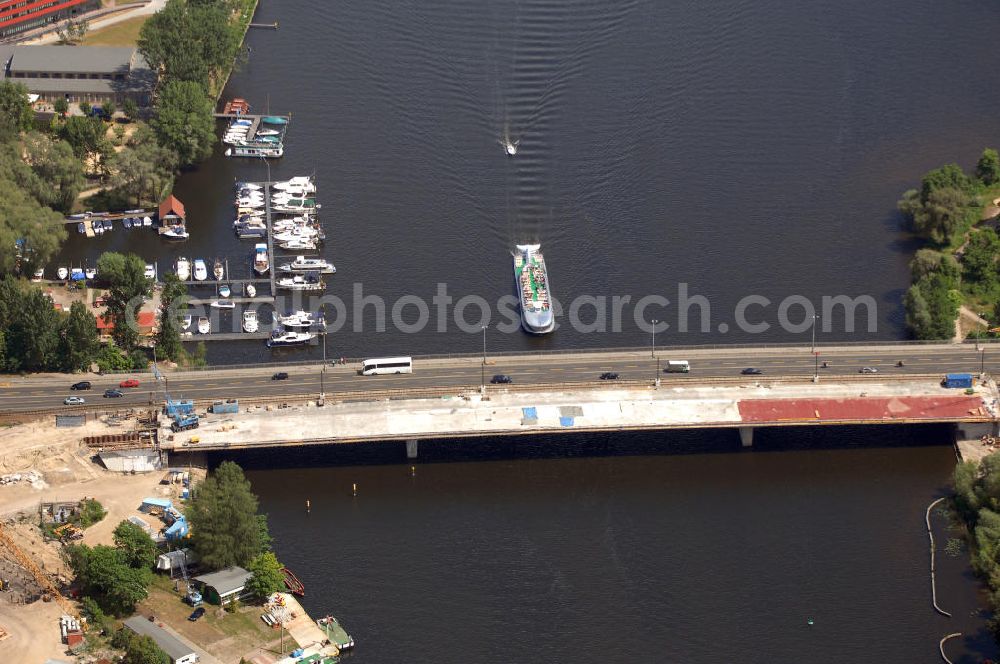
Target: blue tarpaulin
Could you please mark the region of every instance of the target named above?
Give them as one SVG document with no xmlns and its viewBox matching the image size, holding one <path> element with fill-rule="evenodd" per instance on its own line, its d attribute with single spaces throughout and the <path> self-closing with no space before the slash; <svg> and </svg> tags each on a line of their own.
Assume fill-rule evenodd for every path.
<svg viewBox="0 0 1000 664">
<path fill-rule="evenodd" d="M 523 417 L 529 419 L 537 419 L 537 412 L 535 407 L 524 407 L 522 409 Z"/>
<path fill-rule="evenodd" d="M 173 508 L 172 503 L 169 499 L 162 498 L 148 497 L 143 500 L 139 510 L 148 511 L 150 508 L 157 507 L 165 510 Z"/>
<path fill-rule="evenodd" d="M 574 417 L 560 417 L 560 426 L 574 426 Z"/>
</svg>

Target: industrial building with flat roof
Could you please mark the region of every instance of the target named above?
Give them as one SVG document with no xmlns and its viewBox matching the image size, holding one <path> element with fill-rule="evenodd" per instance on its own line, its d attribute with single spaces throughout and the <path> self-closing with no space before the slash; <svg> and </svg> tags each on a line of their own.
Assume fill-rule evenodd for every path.
<svg viewBox="0 0 1000 664">
<path fill-rule="evenodd" d="M 57 22 L 100 7 L 100 0 L 0 0 L 0 39 L 9 38 L 31 29 Z"/>
<path fill-rule="evenodd" d="M 71 103 L 85 102 L 95 104 L 111 101 L 120 106 L 128 97 L 141 107 L 149 105 L 156 80 L 155 74 L 135 47 L 118 47 L 43 45 L 32 46 L 16 45 L 0 46 L 0 78 L 25 85 L 29 92 L 50 103 L 61 97 Z"/>
</svg>

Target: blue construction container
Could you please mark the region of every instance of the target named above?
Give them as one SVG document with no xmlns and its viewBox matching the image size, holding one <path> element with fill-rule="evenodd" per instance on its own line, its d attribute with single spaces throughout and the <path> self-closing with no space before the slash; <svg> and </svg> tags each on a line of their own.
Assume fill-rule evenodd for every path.
<svg viewBox="0 0 1000 664">
<path fill-rule="evenodd" d="M 942 381 L 941 385 L 946 388 L 953 388 L 962 389 L 971 388 L 973 385 L 973 378 L 972 374 L 966 373 L 955 373 L 951 374 L 947 374 Z"/>
</svg>

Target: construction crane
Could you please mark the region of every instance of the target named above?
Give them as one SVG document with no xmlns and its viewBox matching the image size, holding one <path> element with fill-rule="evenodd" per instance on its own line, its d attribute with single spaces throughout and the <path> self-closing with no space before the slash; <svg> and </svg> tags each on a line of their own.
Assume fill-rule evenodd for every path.
<svg viewBox="0 0 1000 664">
<path fill-rule="evenodd" d="M 65 613 L 79 619 L 80 615 L 74 605 L 66 598 L 60 592 L 47 576 L 27 554 L 20 548 L 0 525 L 0 544 L 13 555 L 17 563 L 30 573 L 41 588 L 55 598 Z"/>
</svg>

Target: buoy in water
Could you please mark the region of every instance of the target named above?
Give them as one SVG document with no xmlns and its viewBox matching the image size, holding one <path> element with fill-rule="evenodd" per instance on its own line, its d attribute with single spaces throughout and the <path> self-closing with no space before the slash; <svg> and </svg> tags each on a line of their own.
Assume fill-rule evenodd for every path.
<svg viewBox="0 0 1000 664">
<path fill-rule="evenodd" d="M 358 484 L 354 483 L 352 485 L 352 495 L 355 496 L 357 495 L 357 485 Z"/>
<path fill-rule="evenodd" d="M 807 620 L 807 624 L 811 626 L 814 624 L 814 620 L 812 618 L 808 618 Z"/>
<path fill-rule="evenodd" d="M 307 499 L 306 502 L 306 509 L 307 513 L 309 513 L 311 509 L 311 503 L 309 499 Z"/>
<path fill-rule="evenodd" d="M 415 466 L 411 466 L 411 476 L 415 476 Z"/>
</svg>

